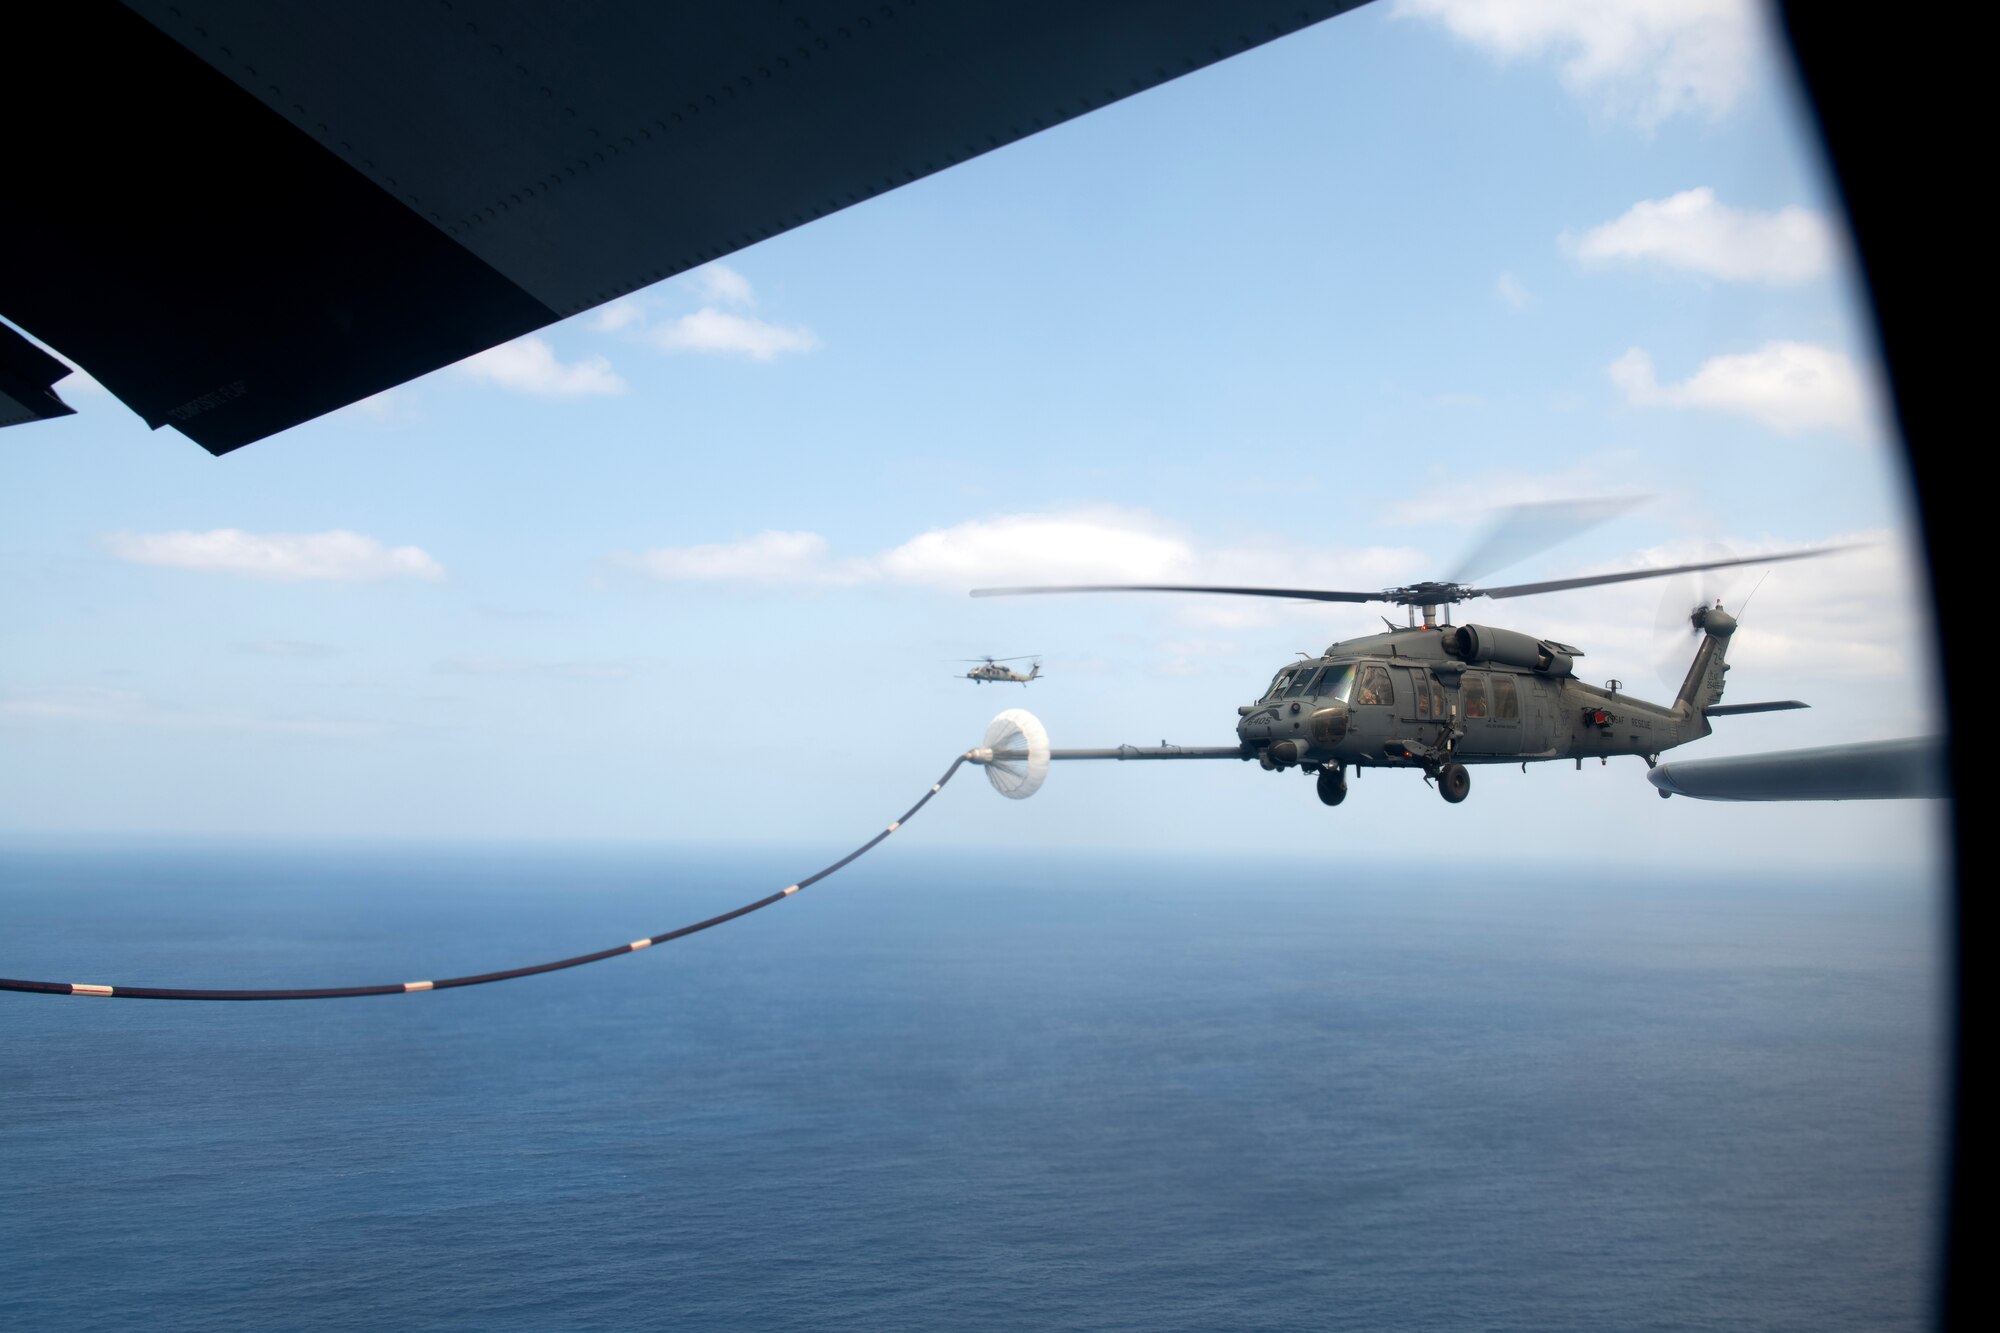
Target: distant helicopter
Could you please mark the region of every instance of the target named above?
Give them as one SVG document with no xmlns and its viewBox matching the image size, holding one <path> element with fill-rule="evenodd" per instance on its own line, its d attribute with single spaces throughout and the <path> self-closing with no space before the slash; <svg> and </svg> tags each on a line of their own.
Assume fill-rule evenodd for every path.
<svg viewBox="0 0 2000 1333">
<path fill-rule="evenodd" d="M 1033 659 L 1031 669 L 1024 674 L 1004 666 L 1003 662 L 1026 660 L 1026 655 L 1016 657 L 995 659 L 991 655 L 964 661 L 980 663 L 963 675 L 977 683 L 1019 683 L 1025 685 L 1041 675 L 1041 662 L 1038 656 Z"/>
<path fill-rule="evenodd" d="M 1349 769 L 1383 767 L 1420 770 L 1449 803 L 1463 802 L 1470 790 L 1469 765 L 1595 758 L 1636 754 L 1653 768 L 1662 752 L 1711 734 L 1714 717 L 1805 708 L 1799 700 L 1723 705 L 1727 649 L 1738 622 L 1717 602 L 1696 606 L 1688 619 L 1702 640 L 1673 703 L 1655 704 L 1626 695 L 1616 679 L 1599 688 L 1574 677 L 1577 647 L 1512 630 L 1449 623 L 1448 607 L 1475 597 L 1509 598 L 1751 564 L 1768 564 L 1828 554 L 1847 547 L 1833 546 L 1488 588 L 1456 582 L 1426 582 L 1372 592 L 1199 585 L 1084 585 L 976 589 L 972 596 L 1144 591 L 1286 598 L 1328 602 L 1389 602 L 1410 608 L 1409 627 L 1334 643 L 1321 656 L 1283 666 L 1257 701 L 1238 707 L 1236 747 L 1128 746 L 1096 750 L 1050 750 L 1038 722 L 997 720 L 973 761 L 1004 768 L 988 772 L 1004 795 L 1032 794 L 1049 759 L 1254 759 L 1269 772 L 1297 768 L 1316 777 L 1319 799 L 1330 807 L 1346 800 Z"/>
</svg>

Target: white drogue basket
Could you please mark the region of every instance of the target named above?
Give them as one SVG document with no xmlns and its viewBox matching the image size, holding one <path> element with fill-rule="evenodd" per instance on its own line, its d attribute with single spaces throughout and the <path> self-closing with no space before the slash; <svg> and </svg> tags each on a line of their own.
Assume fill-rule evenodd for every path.
<svg viewBox="0 0 2000 1333">
<path fill-rule="evenodd" d="M 1025 799 L 1039 790 L 1046 778 L 1050 762 L 1050 749 L 1045 727 L 1034 715 L 1022 709 L 1010 709 L 999 714 L 988 724 L 981 747 L 993 757 L 983 760 L 987 775 L 994 789 L 1010 799 Z"/>
</svg>

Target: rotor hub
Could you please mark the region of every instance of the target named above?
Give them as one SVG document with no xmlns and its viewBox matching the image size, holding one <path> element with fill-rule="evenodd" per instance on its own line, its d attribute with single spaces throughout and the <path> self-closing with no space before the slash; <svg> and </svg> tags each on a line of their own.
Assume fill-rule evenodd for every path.
<svg viewBox="0 0 2000 1333">
<path fill-rule="evenodd" d="M 1383 591 L 1381 600 L 1404 606 L 1428 608 L 1454 604 L 1482 594 L 1476 589 L 1464 584 L 1453 582 L 1422 582 Z"/>
</svg>

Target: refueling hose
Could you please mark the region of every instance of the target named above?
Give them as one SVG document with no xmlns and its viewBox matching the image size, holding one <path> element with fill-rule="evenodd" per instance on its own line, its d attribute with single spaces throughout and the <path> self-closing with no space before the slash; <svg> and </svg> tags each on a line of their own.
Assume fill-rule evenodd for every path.
<svg viewBox="0 0 2000 1333">
<path fill-rule="evenodd" d="M 162 1000 L 257 1001 L 331 999 L 412 993 L 488 984 L 580 966 L 635 952 L 706 930 L 768 907 L 830 876 L 865 855 L 911 819 L 949 781 L 968 757 L 955 759 L 944 775 L 902 816 L 848 855 L 779 891 L 729 911 L 689 925 L 599 951 L 550 962 L 454 978 L 344 987 L 280 989 L 220 989 L 133 987 L 83 983 L 50 982 L 0 978 L 0 991 Z"/>
</svg>

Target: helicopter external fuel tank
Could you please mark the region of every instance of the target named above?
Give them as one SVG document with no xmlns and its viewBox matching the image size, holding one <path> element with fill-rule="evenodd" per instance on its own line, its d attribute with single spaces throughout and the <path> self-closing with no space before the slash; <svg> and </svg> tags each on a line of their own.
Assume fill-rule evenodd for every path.
<svg viewBox="0 0 2000 1333">
<path fill-rule="evenodd" d="M 1574 650 L 1515 631 L 1470 624 L 1457 627 L 1446 635 L 1444 645 L 1448 653 L 1468 663 L 1489 662 L 1523 668 L 1550 675 L 1567 676 L 1572 674 Z"/>
</svg>

